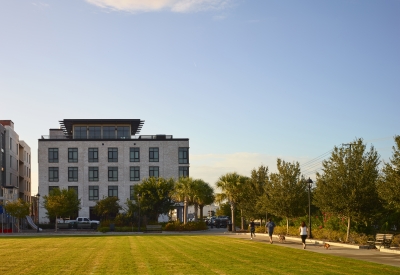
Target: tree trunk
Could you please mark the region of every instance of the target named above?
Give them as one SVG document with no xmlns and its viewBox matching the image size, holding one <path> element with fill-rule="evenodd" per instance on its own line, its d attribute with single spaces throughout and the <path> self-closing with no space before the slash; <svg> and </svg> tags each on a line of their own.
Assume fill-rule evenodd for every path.
<svg viewBox="0 0 400 275">
<path fill-rule="evenodd" d="M 243 210 L 241 210 L 241 230 L 244 230 L 244 223 Z"/>
<path fill-rule="evenodd" d="M 184 204 L 184 214 L 183 221 L 185 225 L 187 222 L 187 214 L 188 208 L 187 204 L 187 200 L 185 197 Z"/>
<path fill-rule="evenodd" d="M 236 232 L 235 219 L 235 203 L 233 202 L 231 202 L 231 214 L 232 218 L 231 216 L 232 222 L 232 232 Z"/>
<path fill-rule="evenodd" d="M 290 219 L 286 218 L 287 222 L 287 235 L 289 235 L 289 220 Z"/>
<path fill-rule="evenodd" d="M 200 219 L 203 220 L 203 210 L 204 206 L 203 205 L 199 205 L 200 213 Z"/>
<path fill-rule="evenodd" d="M 347 231 L 346 242 L 350 241 L 349 240 L 350 227 L 351 219 L 350 221 L 350 216 L 348 216 L 348 220 Z"/>
<path fill-rule="evenodd" d="M 198 205 L 196 202 L 194 205 L 194 221 L 197 221 L 198 219 Z"/>
</svg>

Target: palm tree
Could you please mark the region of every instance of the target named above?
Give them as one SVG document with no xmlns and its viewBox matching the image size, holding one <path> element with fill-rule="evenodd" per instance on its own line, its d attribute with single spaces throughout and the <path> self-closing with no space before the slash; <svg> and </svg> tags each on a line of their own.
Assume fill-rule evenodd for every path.
<svg viewBox="0 0 400 275">
<path fill-rule="evenodd" d="M 175 196 L 176 201 L 185 203 L 184 204 L 184 212 L 183 221 L 185 225 L 187 222 L 187 217 L 188 205 L 190 205 L 193 201 L 193 179 L 190 177 L 180 177 L 175 187 L 175 193 L 174 198 Z"/>
<path fill-rule="evenodd" d="M 197 179 L 194 181 L 195 191 L 194 199 L 196 218 L 197 216 L 197 207 L 201 208 L 200 209 L 200 218 L 204 217 L 203 216 L 203 209 L 205 205 L 208 205 L 214 202 L 215 197 L 214 196 L 214 191 L 212 187 L 202 179 Z"/>
<path fill-rule="evenodd" d="M 241 190 L 246 182 L 248 177 L 241 176 L 235 172 L 233 173 L 228 173 L 220 177 L 216 184 L 216 187 L 221 189 L 222 193 L 217 195 L 217 199 L 221 201 L 221 200 L 226 199 L 231 206 L 232 230 L 234 232 L 236 231 L 235 224 L 235 210 L 238 203 L 240 202 Z"/>
</svg>

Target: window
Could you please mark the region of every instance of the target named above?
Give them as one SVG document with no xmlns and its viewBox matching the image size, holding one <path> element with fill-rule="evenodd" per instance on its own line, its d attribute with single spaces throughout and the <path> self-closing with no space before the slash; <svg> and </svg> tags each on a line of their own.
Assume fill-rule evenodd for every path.
<svg viewBox="0 0 400 275">
<path fill-rule="evenodd" d="M 135 200 L 134 191 L 134 187 L 132 184 L 130 187 L 130 200 Z"/>
<path fill-rule="evenodd" d="M 68 181 L 71 182 L 77 182 L 78 180 L 78 167 L 68 167 Z"/>
<path fill-rule="evenodd" d="M 135 147 L 131 147 L 130 150 L 130 162 L 140 162 L 140 148 Z"/>
<path fill-rule="evenodd" d="M 58 148 L 49 148 L 48 151 L 48 162 L 51 163 L 58 163 L 59 161 L 58 152 Z"/>
<path fill-rule="evenodd" d="M 126 126 L 118 126 L 117 129 L 117 139 L 130 139 L 131 135 L 130 137 L 130 127 Z"/>
<path fill-rule="evenodd" d="M 99 200 L 99 187 L 97 186 L 89 186 L 89 200 L 91 201 L 95 201 Z"/>
<path fill-rule="evenodd" d="M 189 148 L 185 147 L 179 147 L 178 157 L 179 159 L 179 164 L 185 164 L 189 163 L 188 152 Z"/>
<path fill-rule="evenodd" d="M 49 167 L 49 182 L 58 182 L 59 180 L 59 168 L 57 167 Z"/>
<path fill-rule="evenodd" d="M 149 177 L 159 177 L 159 167 L 157 166 L 150 166 L 149 169 Z"/>
<path fill-rule="evenodd" d="M 74 129 L 74 139 L 87 139 L 87 127 L 85 126 L 75 126 Z"/>
<path fill-rule="evenodd" d="M 88 151 L 88 161 L 91 162 L 98 162 L 98 148 L 89 148 Z"/>
<path fill-rule="evenodd" d="M 52 190 L 56 189 L 59 189 L 59 187 L 57 186 L 49 186 L 49 194 Z"/>
<path fill-rule="evenodd" d="M 68 148 L 68 162 L 71 163 L 77 163 L 78 161 L 78 148 Z"/>
<path fill-rule="evenodd" d="M 118 162 L 118 148 L 108 148 L 108 162 Z"/>
<path fill-rule="evenodd" d="M 188 177 L 189 175 L 189 167 L 187 166 L 180 166 L 179 169 L 179 177 Z"/>
<path fill-rule="evenodd" d="M 149 148 L 149 161 L 152 162 L 158 162 L 159 160 L 159 148 L 157 147 L 151 147 L 153 148 Z"/>
<path fill-rule="evenodd" d="M 104 126 L 103 129 L 103 139 L 115 139 L 115 126 Z"/>
<path fill-rule="evenodd" d="M 108 186 L 108 196 L 111 197 L 118 197 L 118 186 Z"/>
<path fill-rule="evenodd" d="M 130 181 L 140 181 L 140 167 L 138 166 L 131 166 L 130 169 Z"/>
<path fill-rule="evenodd" d="M 118 181 L 118 167 L 108 167 L 108 181 Z"/>
<path fill-rule="evenodd" d="M 89 179 L 87 180 L 92 181 L 99 181 L 99 168 L 97 167 L 89 167 Z"/>
<path fill-rule="evenodd" d="M 89 139 L 101 139 L 101 127 L 99 126 L 90 126 L 88 127 L 89 131 Z"/>
<path fill-rule="evenodd" d="M 77 198 L 78 196 L 78 186 L 68 186 L 68 190 L 74 190 L 74 191 L 76 195 Z"/>
</svg>

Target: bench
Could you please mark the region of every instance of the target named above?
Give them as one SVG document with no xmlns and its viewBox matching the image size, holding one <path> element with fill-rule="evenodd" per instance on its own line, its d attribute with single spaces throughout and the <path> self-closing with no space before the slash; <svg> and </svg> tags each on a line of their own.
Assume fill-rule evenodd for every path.
<svg viewBox="0 0 400 275">
<path fill-rule="evenodd" d="M 73 226 L 68 223 L 57 223 L 57 228 L 60 229 L 68 229 L 73 228 L 71 227 Z"/>
<path fill-rule="evenodd" d="M 394 236 L 394 234 L 384 234 L 378 233 L 377 235 L 376 233 L 375 239 L 371 240 L 371 239 L 367 241 L 369 246 L 369 248 L 377 248 L 377 246 L 379 246 L 379 250 L 382 246 L 385 248 L 389 248 Z"/>
<path fill-rule="evenodd" d="M 162 233 L 162 225 L 146 225 L 146 231 L 144 232 L 149 233 Z"/>
</svg>

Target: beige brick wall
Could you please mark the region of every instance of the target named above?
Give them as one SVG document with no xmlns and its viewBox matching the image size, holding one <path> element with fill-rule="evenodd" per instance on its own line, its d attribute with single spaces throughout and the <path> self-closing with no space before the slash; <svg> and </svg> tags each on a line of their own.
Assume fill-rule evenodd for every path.
<svg viewBox="0 0 400 275">
<path fill-rule="evenodd" d="M 129 199 L 130 191 L 130 186 L 141 182 L 136 181 L 130 181 L 130 166 L 140 166 L 140 180 L 149 177 L 149 166 L 159 166 L 159 171 L 160 177 L 178 179 L 179 173 L 179 166 L 189 166 L 189 164 L 178 164 L 178 147 L 189 147 L 189 139 L 155 140 L 120 140 L 110 141 L 106 140 L 92 141 L 56 140 L 43 140 L 39 140 L 38 155 L 39 171 L 39 193 L 41 196 L 41 203 L 44 195 L 48 195 L 49 186 L 57 186 L 61 188 L 68 188 L 68 186 L 78 186 L 78 195 L 81 200 L 81 210 L 79 215 L 89 217 L 89 208 L 95 205 L 96 201 L 89 201 L 89 185 L 95 185 L 99 186 L 99 199 L 108 196 L 108 186 L 113 185 L 118 185 L 118 195 L 121 206 L 125 206 L 126 199 Z M 95 166 L 99 167 L 99 182 L 89 182 L 88 177 L 89 166 Z M 59 163 L 48 163 L 48 148 L 59 148 Z M 59 167 L 59 182 L 48 182 L 48 167 Z M 99 149 L 99 163 L 88 163 L 88 148 L 94 148 Z M 118 182 L 108 182 L 108 166 L 118 166 Z M 130 162 L 130 147 L 140 147 L 140 162 Z M 149 162 L 149 147 L 159 147 L 159 162 Z M 78 148 L 78 163 L 68 163 L 68 148 Z M 68 167 L 78 167 L 78 182 L 68 182 Z M 118 162 L 108 162 L 108 148 L 118 148 Z M 45 216 L 46 211 L 41 205 L 40 212 L 40 222 L 47 222 L 48 220 Z"/>
</svg>

